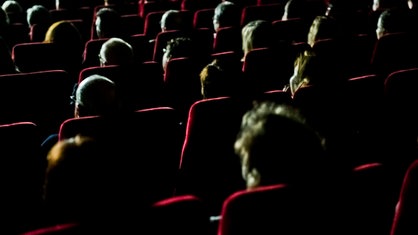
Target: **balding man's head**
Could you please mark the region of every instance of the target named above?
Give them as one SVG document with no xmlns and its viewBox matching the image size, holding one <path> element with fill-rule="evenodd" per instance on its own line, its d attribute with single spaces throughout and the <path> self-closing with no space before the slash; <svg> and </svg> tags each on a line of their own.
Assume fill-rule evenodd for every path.
<svg viewBox="0 0 418 235">
<path fill-rule="evenodd" d="M 75 113 L 75 117 L 87 116 L 94 115 L 107 115 L 115 113 L 119 109 L 119 104 L 116 92 L 116 86 L 114 82 L 107 78 L 103 76 L 95 74 L 88 77 L 83 80 L 79 85 L 76 91 Z"/>
<path fill-rule="evenodd" d="M 111 38 L 105 42 L 102 46 L 100 52 L 100 62 L 101 66 L 110 65 L 124 65 L 131 64 L 133 61 L 133 49 L 131 45 L 125 41 L 119 38 Z"/>
</svg>

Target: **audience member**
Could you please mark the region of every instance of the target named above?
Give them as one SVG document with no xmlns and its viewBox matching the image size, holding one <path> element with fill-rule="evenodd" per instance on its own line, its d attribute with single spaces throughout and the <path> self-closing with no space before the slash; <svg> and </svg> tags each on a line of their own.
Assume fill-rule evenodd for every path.
<svg viewBox="0 0 418 235">
<path fill-rule="evenodd" d="M 95 27 L 97 38 L 123 37 L 123 32 L 121 31 L 122 27 L 121 17 L 119 13 L 115 10 L 111 8 L 102 8 L 96 13 L 95 26 Z"/>
<path fill-rule="evenodd" d="M 248 190 L 263 186 L 282 183 L 290 184 L 295 183 L 301 183 L 317 179 L 318 174 L 324 173 L 321 169 L 326 166 L 326 158 L 325 149 L 322 138 L 311 128 L 306 124 L 304 119 L 297 109 L 289 106 L 279 105 L 274 103 L 262 102 L 257 105 L 243 116 L 240 132 L 234 146 L 236 152 L 241 159 L 242 167 L 242 175 L 247 185 Z"/>
<path fill-rule="evenodd" d="M 30 35 L 30 40 L 34 42 L 38 42 L 43 41 L 46 33 L 49 27 L 52 23 L 51 15 L 48 9 L 42 5 L 34 5 L 26 10 L 26 19 L 28 26 L 30 30 L 29 37 Z M 33 33 L 34 27 L 37 27 L 37 31 Z"/>
<path fill-rule="evenodd" d="M 186 30 L 187 26 L 182 14 L 180 10 L 176 10 L 170 9 L 172 10 L 168 10 L 162 15 L 160 23 L 161 29 L 162 32 L 170 30 Z"/>
<path fill-rule="evenodd" d="M 248 23 L 243 27 L 241 32 L 242 34 L 242 43 L 243 49 L 244 59 L 246 54 L 250 51 L 257 48 L 271 47 L 273 46 L 272 37 L 272 26 L 270 22 L 263 20 L 255 20 Z"/>
<path fill-rule="evenodd" d="M 87 116 L 92 116 L 99 115 L 97 116 L 115 115 L 120 109 L 120 104 L 115 83 L 106 77 L 99 75 L 91 75 L 83 80 L 76 88 L 73 96 L 71 96 L 71 103 L 74 107 L 74 117 L 77 118 Z M 58 140 L 58 134 L 54 133 L 46 138 L 41 145 L 42 153 L 46 155 L 51 148 Z"/>
<path fill-rule="evenodd" d="M 160 102 L 161 90 L 163 86 L 162 82 L 163 80 L 161 70 L 153 70 L 152 67 L 148 67 L 144 64 L 134 61 L 134 53 L 131 45 L 125 41 L 119 38 L 110 38 L 102 45 L 99 56 L 101 65 L 102 67 L 111 66 L 118 66 L 113 68 L 112 73 L 108 78 L 115 82 L 120 94 L 120 98 L 124 106 L 124 110 L 137 110 L 137 109 L 153 107 Z"/>
<path fill-rule="evenodd" d="M 191 38 L 185 37 L 180 37 L 169 40 L 166 47 L 164 53 L 162 60 L 162 67 L 164 71 L 165 71 L 167 64 L 170 60 L 174 58 L 185 57 L 195 57 L 197 53 L 198 53 L 194 43 Z"/>
<path fill-rule="evenodd" d="M 225 27 L 229 27 L 234 26 L 239 27 L 240 21 L 241 10 L 232 2 L 228 1 L 223 1 L 218 4 L 214 10 L 213 21 L 213 26 L 215 34 L 217 32 L 219 28 Z"/>
<path fill-rule="evenodd" d="M 327 87 L 331 87 L 335 85 L 340 83 L 343 79 L 339 79 L 340 75 L 339 67 L 335 58 L 330 58 L 327 54 L 323 55 L 319 55 L 311 50 L 306 50 L 297 57 L 295 61 L 294 68 L 294 72 L 293 76 L 289 79 L 289 87 L 292 97 L 296 91 L 302 87 L 314 85 L 317 86 Z M 288 88 L 286 86 L 285 90 Z"/>
<path fill-rule="evenodd" d="M 235 89 L 239 87 L 239 79 L 237 79 L 238 73 L 233 74 L 236 71 L 231 71 L 232 68 L 228 68 L 219 61 L 219 59 L 216 59 L 204 67 L 200 73 L 201 89 L 202 99 L 212 98 L 226 96 L 232 96 L 236 93 Z"/>
<path fill-rule="evenodd" d="M 304 16 L 304 12 L 308 9 L 305 9 L 305 5 L 303 4 L 307 3 L 303 0 L 288 0 L 285 5 L 284 10 L 283 17 L 282 15 L 282 20 L 286 20 L 296 18 L 301 18 Z"/>
<path fill-rule="evenodd" d="M 99 56 L 100 60 L 100 64 L 101 66 L 112 65 L 129 65 L 133 64 L 134 56 L 132 46 L 128 43 L 122 39 L 113 37 L 109 39 L 102 45 Z"/>
<path fill-rule="evenodd" d="M 24 20 L 23 9 L 19 2 L 14 0 L 6 0 L 2 5 L 2 9 L 6 12 L 10 20 L 10 23 L 24 23 Z"/>
<path fill-rule="evenodd" d="M 378 18 L 376 30 L 377 39 L 380 39 L 384 35 L 391 33 L 406 32 L 412 32 L 412 24 L 417 22 L 411 22 L 412 18 L 404 9 L 398 8 L 391 8 L 383 11 Z"/>
<path fill-rule="evenodd" d="M 49 152 L 47 158 L 47 165 L 44 182 L 43 195 L 45 207 L 45 219 L 47 224 L 53 225 L 63 223 L 76 223 L 89 226 L 99 222 L 100 223 L 106 224 L 105 219 L 110 217 L 110 211 L 108 211 L 112 204 L 110 193 L 114 189 L 112 175 L 107 168 L 111 154 L 106 145 L 92 138 L 84 136 L 78 135 L 72 138 L 63 140 L 56 143 Z"/>
<path fill-rule="evenodd" d="M 339 27 L 338 23 L 335 19 L 325 16 L 317 16 L 312 23 L 312 24 L 309 29 L 308 35 L 307 42 L 311 47 L 313 47 L 316 41 L 324 39 L 341 39 L 342 37 L 341 29 Z"/>
<path fill-rule="evenodd" d="M 84 46 L 82 40 L 81 34 L 75 25 L 69 21 L 64 20 L 53 23 L 48 29 L 45 36 L 44 42 L 49 43 L 54 43 L 57 47 L 62 53 L 62 56 L 59 61 L 63 69 L 67 71 L 74 80 L 77 80 L 79 71 L 81 67 L 82 63 L 82 57 Z"/>
<path fill-rule="evenodd" d="M 119 112 L 120 104 L 117 93 L 116 88 L 116 84 L 112 81 L 104 76 L 98 75 L 91 75 L 80 82 L 75 93 L 75 102 L 74 117 L 90 116 L 97 115 L 103 116 L 110 115 L 114 115 Z"/>
<path fill-rule="evenodd" d="M 404 4 L 406 6 L 404 3 L 404 1 L 394 0 L 373 0 L 372 9 L 373 11 L 377 11 L 382 12 L 387 9 L 392 8 L 404 7 Z"/>
</svg>

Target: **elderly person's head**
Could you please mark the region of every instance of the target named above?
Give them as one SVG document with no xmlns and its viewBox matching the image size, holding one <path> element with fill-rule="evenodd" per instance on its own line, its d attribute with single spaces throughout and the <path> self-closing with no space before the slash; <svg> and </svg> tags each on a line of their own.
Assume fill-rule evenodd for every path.
<svg viewBox="0 0 418 235">
<path fill-rule="evenodd" d="M 128 43 L 122 39 L 118 38 L 110 38 L 102 45 L 99 56 L 101 66 L 112 65 L 128 65 L 132 64 L 134 59 L 133 50 L 132 46 Z"/>
</svg>

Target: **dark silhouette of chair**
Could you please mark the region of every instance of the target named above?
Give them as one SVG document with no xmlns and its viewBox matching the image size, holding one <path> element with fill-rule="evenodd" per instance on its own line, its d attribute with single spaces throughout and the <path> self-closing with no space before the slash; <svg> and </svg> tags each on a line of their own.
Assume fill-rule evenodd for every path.
<svg viewBox="0 0 418 235">
<path fill-rule="evenodd" d="M 417 232 L 418 230 L 416 223 L 418 216 L 418 205 L 415 200 L 418 195 L 417 185 L 418 185 L 417 178 L 418 180 L 417 170 L 418 164 L 418 160 L 414 160 L 410 164 L 405 172 L 401 188 L 399 197 L 398 202 L 395 209 L 395 215 L 394 215 L 390 235 L 396 235 L 413 234 Z"/>
<path fill-rule="evenodd" d="M 351 66 L 350 67 L 350 71 L 352 71 L 349 76 L 360 76 L 369 74 L 373 73 L 370 63 L 374 48 L 376 41 L 376 37 L 366 34 L 357 34 L 359 35 L 354 35 L 346 45 L 349 49 L 350 56 L 348 57 L 352 58 L 350 61 Z"/>
<path fill-rule="evenodd" d="M 384 78 L 375 74 L 371 74 L 362 76 L 350 78 L 347 82 L 347 87 L 346 94 L 349 125 L 356 141 L 356 147 L 360 154 L 353 155 L 353 160 L 359 163 L 366 163 L 372 161 L 383 161 L 382 157 L 385 156 L 385 151 L 382 145 L 386 130 L 382 126 L 381 122 L 376 120 L 384 120 L 386 116 L 384 112 L 385 108 L 384 103 Z"/>
<path fill-rule="evenodd" d="M 40 129 L 34 122 L 14 122 L 0 125 L 0 138 L 1 144 L 0 153 L 2 157 L 0 167 L 0 179 L 1 187 L 3 192 L 0 197 L 1 204 L 2 225 L 0 229 L 0 233 L 5 234 L 17 234 L 38 225 L 37 220 L 41 207 L 41 192 L 43 180 L 45 161 L 40 154 Z"/>
<path fill-rule="evenodd" d="M 165 234 L 170 233 L 190 235 L 195 234 L 209 235 L 210 223 L 208 209 L 204 201 L 192 195 L 185 195 L 183 196 L 177 196 L 168 198 L 157 202 L 153 205 L 149 214 L 150 222 L 150 231 L 152 230 L 153 234 Z"/>
<path fill-rule="evenodd" d="M 207 8 L 205 9 L 200 9 L 194 12 L 193 23 L 193 28 L 195 29 L 202 28 L 206 28 L 213 29 L 213 22 L 214 8 Z"/>
<path fill-rule="evenodd" d="M 162 15 L 165 13 L 165 10 L 161 10 L 163 11 L 156 11 L 150 12 L 145 16 L 144 27 L 143 35 L 144 33 L 150 40 L 155 38 L 160 31 L 161 33 L 161 28 L 160 23 Z"/>
<path fill-rule="evenodd" d="M 350 178 L 349 191 L 346 196 L 350 202 L 349 206 L 351 211 L 350 216 L 351 225 L 349 229 L 353 233 L 366 235 L 372 233 L 389 234 L 400 189 L 402 178 L 397 175 L 390 165 L 383 164 L 378 162 L 371 162 L 357 166 L 353 170 Z"/>
<path fill-rule="evenodd" d="M 15 45 L 12 49 L 12 57 L 16 66 L 20 72 L 33 72 L 51 70 L 64 70 L 70 73 L 74 73 L 76 71 L 69 71 L 68 69 L 72 70 L 81 66 L 82 60 L 81 55 L 79 61 L 75 61 L 74 56 L 67 55 L 63 48 L 53 43 L 33 42 L 27 43 L 20 43 Z"/>
<path fill-rule="evenodd" d="M 23 23 L 12 23 L 14 24 L 10 24 L 10 30 L 8 31 L 8 35 L 10 38 L 11 47 L 12 46 L 21 43 L 29 42 L 29 30 L 27 25 Z"/>
<path fill-rule="evenodd" d="M 124 179 L 120 184 L 120 190 L 121 199 L 126 198 L 126 202 L 119 201 L 129 209 L 139 205 L 150 206 L 157 201 L 173 196 L 176 177 L 180 160 L 181 146 L 183 134 L 177 112 L 173 109 L 168 107 L 157 107 L 111 117 L 105 117 L 93 116 L 78 118 L 72 118 L 63 122 L 60 128 L 59 135 L 60 140 L 67 138 L 73 137 L 78 134 L 93 137 L 110 145 L 116 151 L 114 165 L 111 170 L 117 179 Z M 121 204 L 120 208 L 124 208 Z"/>
<path fill-rule="evenodd" d="M 341 161 L 341 164 L 351 169 L 354 167 L 353 159 L 354 153 L 348 150 L 353 150 L 353 137 L 350 126 L 350 118 L 346 95 L 346 87 L 341 84 L 332 84 L 332 86 L 327 85 L 311 86 L 302 87 L 295 92 L 293 96 L 293 104 L 301 110 L 309 125 L 313 127 L 323 137 L 327 139 L 327 146 L 328 152 L 332 155 L 339 156 L 335 158 Z"/>
<path fill-rule="evenodd" d="M 187 57 L 182 57 L 180 58 L 175 58 L 170 60 L 167 65 L 164 77 L 164 88 L 163 93 L 164 97 L 164 101 L 166 105 L 174 108 L 187 118 L 187 113 L 191 105 L 195 102 L 201 99 L 201 86 L 199 77 L 200 71 L 204 68 L 204 63 L 198 60 Z"/>
<path fill-rule="evenodd" d="M 144 62 L 147 61 L 152 61 L 153 53 L 154 49 L 154 45 L 153 43 L 149 43 L 149 41 L 145 35 L 146 34 L 134 34 L 125 39 L 132 46 L 134 55 L 134 61 L 138 63 Z"/>
<path fill-rule="evenodd" d="M 2 100 L 0 104 L 2 108 L 0 112 L 0 123 L 8 123 L 24 121 L 34 122 L 38 126 L 40 131 L 40 135 L 44 138 L 52 133 L 56 133 L 61 122 L 66 119 L 73 116 L 73 109 L 70 105 L 70 96 L 73 88 L 73 84 L 72 80 L 65 71 L 59 70 L 52 70 L 39 72 L 10 74 L 0 76 L 0 96 Z"/>
<path fill-rule="evenodd" d="M 379 74 L 386 75 L 397 70 L 418 67 L 418 60 L 415 55 L 418 53 L 418 47 L 416 43 L 416 37 L 410 34 L 406 33 L 391 33 L 383 36 L 376 41 L 371 59 L 371 68 L 374 72 Z"/>
<path fill-rule="evenodd" d="M 143 30 L 144 24 L 144 19 L 137 14 L 136 13 L 134 14 L 127 14 L 121 15 L 122 28 L 122 32 L 124 32 L 124 34 L 128 36 L 138 34 L 142 34 L 144 29 Z"/>
<path fill-rule="evenodd" d="M 221 216 L 218 233 L 219 235 L 252 234 L 303 234 L 309 231 L 316 231 L 321 225 L 319 217 L 323 217 L 319 213 L 319 205 L 320 201 L 315 201 L 313 194 L 308 195 L 310 191 L 302 192 L 283 184 L 264 186 L 251 190 L 245 190 L 239 191 L 231 195 L 224 201 Z M 322 204 L 324 211 L 327 204 Z"/>
<path fill-rule="evenodd" d="M 222 203 L 225 198 L 236 191 L 245 188 L 245 183 L 241 176 L 241 169 L 239 157 L 235 153 L 233 148 L 237 134 L 239 132 L 241 120 L 243 115 L 251 106 L 251 102 L 226 97 L 215 98 L 207 99 L 195 102 L 190 108 L 186 129 L 186 134 L 183 146 L 178 184 L 176 192 L 177 195 L 190 194 L 196 195 L 208 204 L 211 215 L 219 215 L 221 210 Z"/>
<path fill-rule="evenodd" d="M 44 41 L 45 37 L 45 35 L 49 27 L 49 25 L 47 26 L 36 24 L 35 24 L 30 27 L 29 37 L 29 41 L 27 42 L 40 42 Z"/>
<path fill-rule="evenodd" d="M 211 55 L 211 59 L 212 61 L 215 60 L 221 61 L 222 64 L 226 64 L 225 65 L 224 67 L 229 69 L 232 71 L 239 71 L 239 72 L 242 76 L 242 61 L 241 63 L 242 54 L 234 51 L 227 51 L 223 52 L 213 53 Z M 241 84 L 235 84 L 238 86 Z"/>
<path fill-rule="evenodd" d="M 265 20 L 271 22 L 281 19 L 284 11 L 284 4 L 283 4 L 273 3 L 275 4 L 271 4 L 255 5 L 245 6 L 242 10 L 240 23 L 242 28 L 244 26 L 251 21 L 256 20 Z"/>
<path fill-rule="evenodd" d="M 214 39 L 213 50 L 214 53 L 229 51 L 233 51 L 242 53 L 242 47 L 241 30 L 239 27 L 235 27 L 231 26 L 232 27 L 223 27 L 219 29 L 218 30 Z"/>
<path fill-rule="evenodd" d="M 140 0 L 138 3 L 138 15 L 144 18 L 151 12 L 164 11 L 171 9 L 178 9 L 180 8 L 179 3 L 179 1 L 161 1 L 163 2 L 155 1 L 150 1 Z"/>
<path fill-rule="evenodd" d="M 99 55 L 102 44 L 108 40 L 107 38 L 102 38 L 100 39 L 91 39 L 86 42 L 85 45 L 83 57 L 83 65 L 82 63 L 83 68 L 91 67 L 100 65 Z"/>
<path fill-rule="evenodd" d="M 305 42 L 308 34 L 309 27 L 310 25 L 304 19 L 300 18 L 291 18 L 293 19 L 284 20 L 280 20 L 282 19 L 272 21 L 272 24 L 274 35 L 271 35 L 276 37 L 278 41 L 295 42 Z"/>
<path fill-rule="evenodd" d="M 288 82 L 293 73 L 293 66 L 294 56 L 290 44 L 283 44 L 283 47 L 271 48 L 260 48 L 254 49 L 248 52 L 244 59 L 243 70 L 244 76 L 249 85 L 250 89 L 255 93 L 265 92 L 271 90 L 281 90 Z"/>
<path fill-rule="evenodd" d="M 384 82 L 385 116 L 385 128 L 388 135 L 388 144 L 392 145 L 397 160 L 404 163 L 401 165 L 409 164 L 411 160 L 416 158 L 415 153 L 416 143 L 416 139 L 418 131 L 417 119 L 418 95 L 416 88 L 418 84 L 418 68 L 412 68 L 393 72 L 386 77 Z"/>
</svg>

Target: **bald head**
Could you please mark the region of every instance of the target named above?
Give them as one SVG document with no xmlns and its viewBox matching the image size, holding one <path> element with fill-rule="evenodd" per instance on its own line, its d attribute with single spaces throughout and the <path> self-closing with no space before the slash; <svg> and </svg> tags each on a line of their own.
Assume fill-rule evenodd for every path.
<svg viewBox="0 0 418 235">
<path fill-rule="evenodd" d="M 110 65 L 124 65 L 131 64 L 133 61 L 133 49 L 131 45 L 125 41 L 119 38 L 111 38 L 105 42 L 102 46 L 100 52 L 100 60 L 101 66 Z"/>
<path fill-rule="evenodd" d="M 118 105 L 119 103 L 117 99 L 115 83 L 109 79 L 103 76 L 95 74 L 88 77 L 83 80 L 79 85 L 76 91 L 76 97 L 75 117 L 87 116 L 94 115 L 107 115 L 115 113 L 118 109 Z"/>
</svg>

